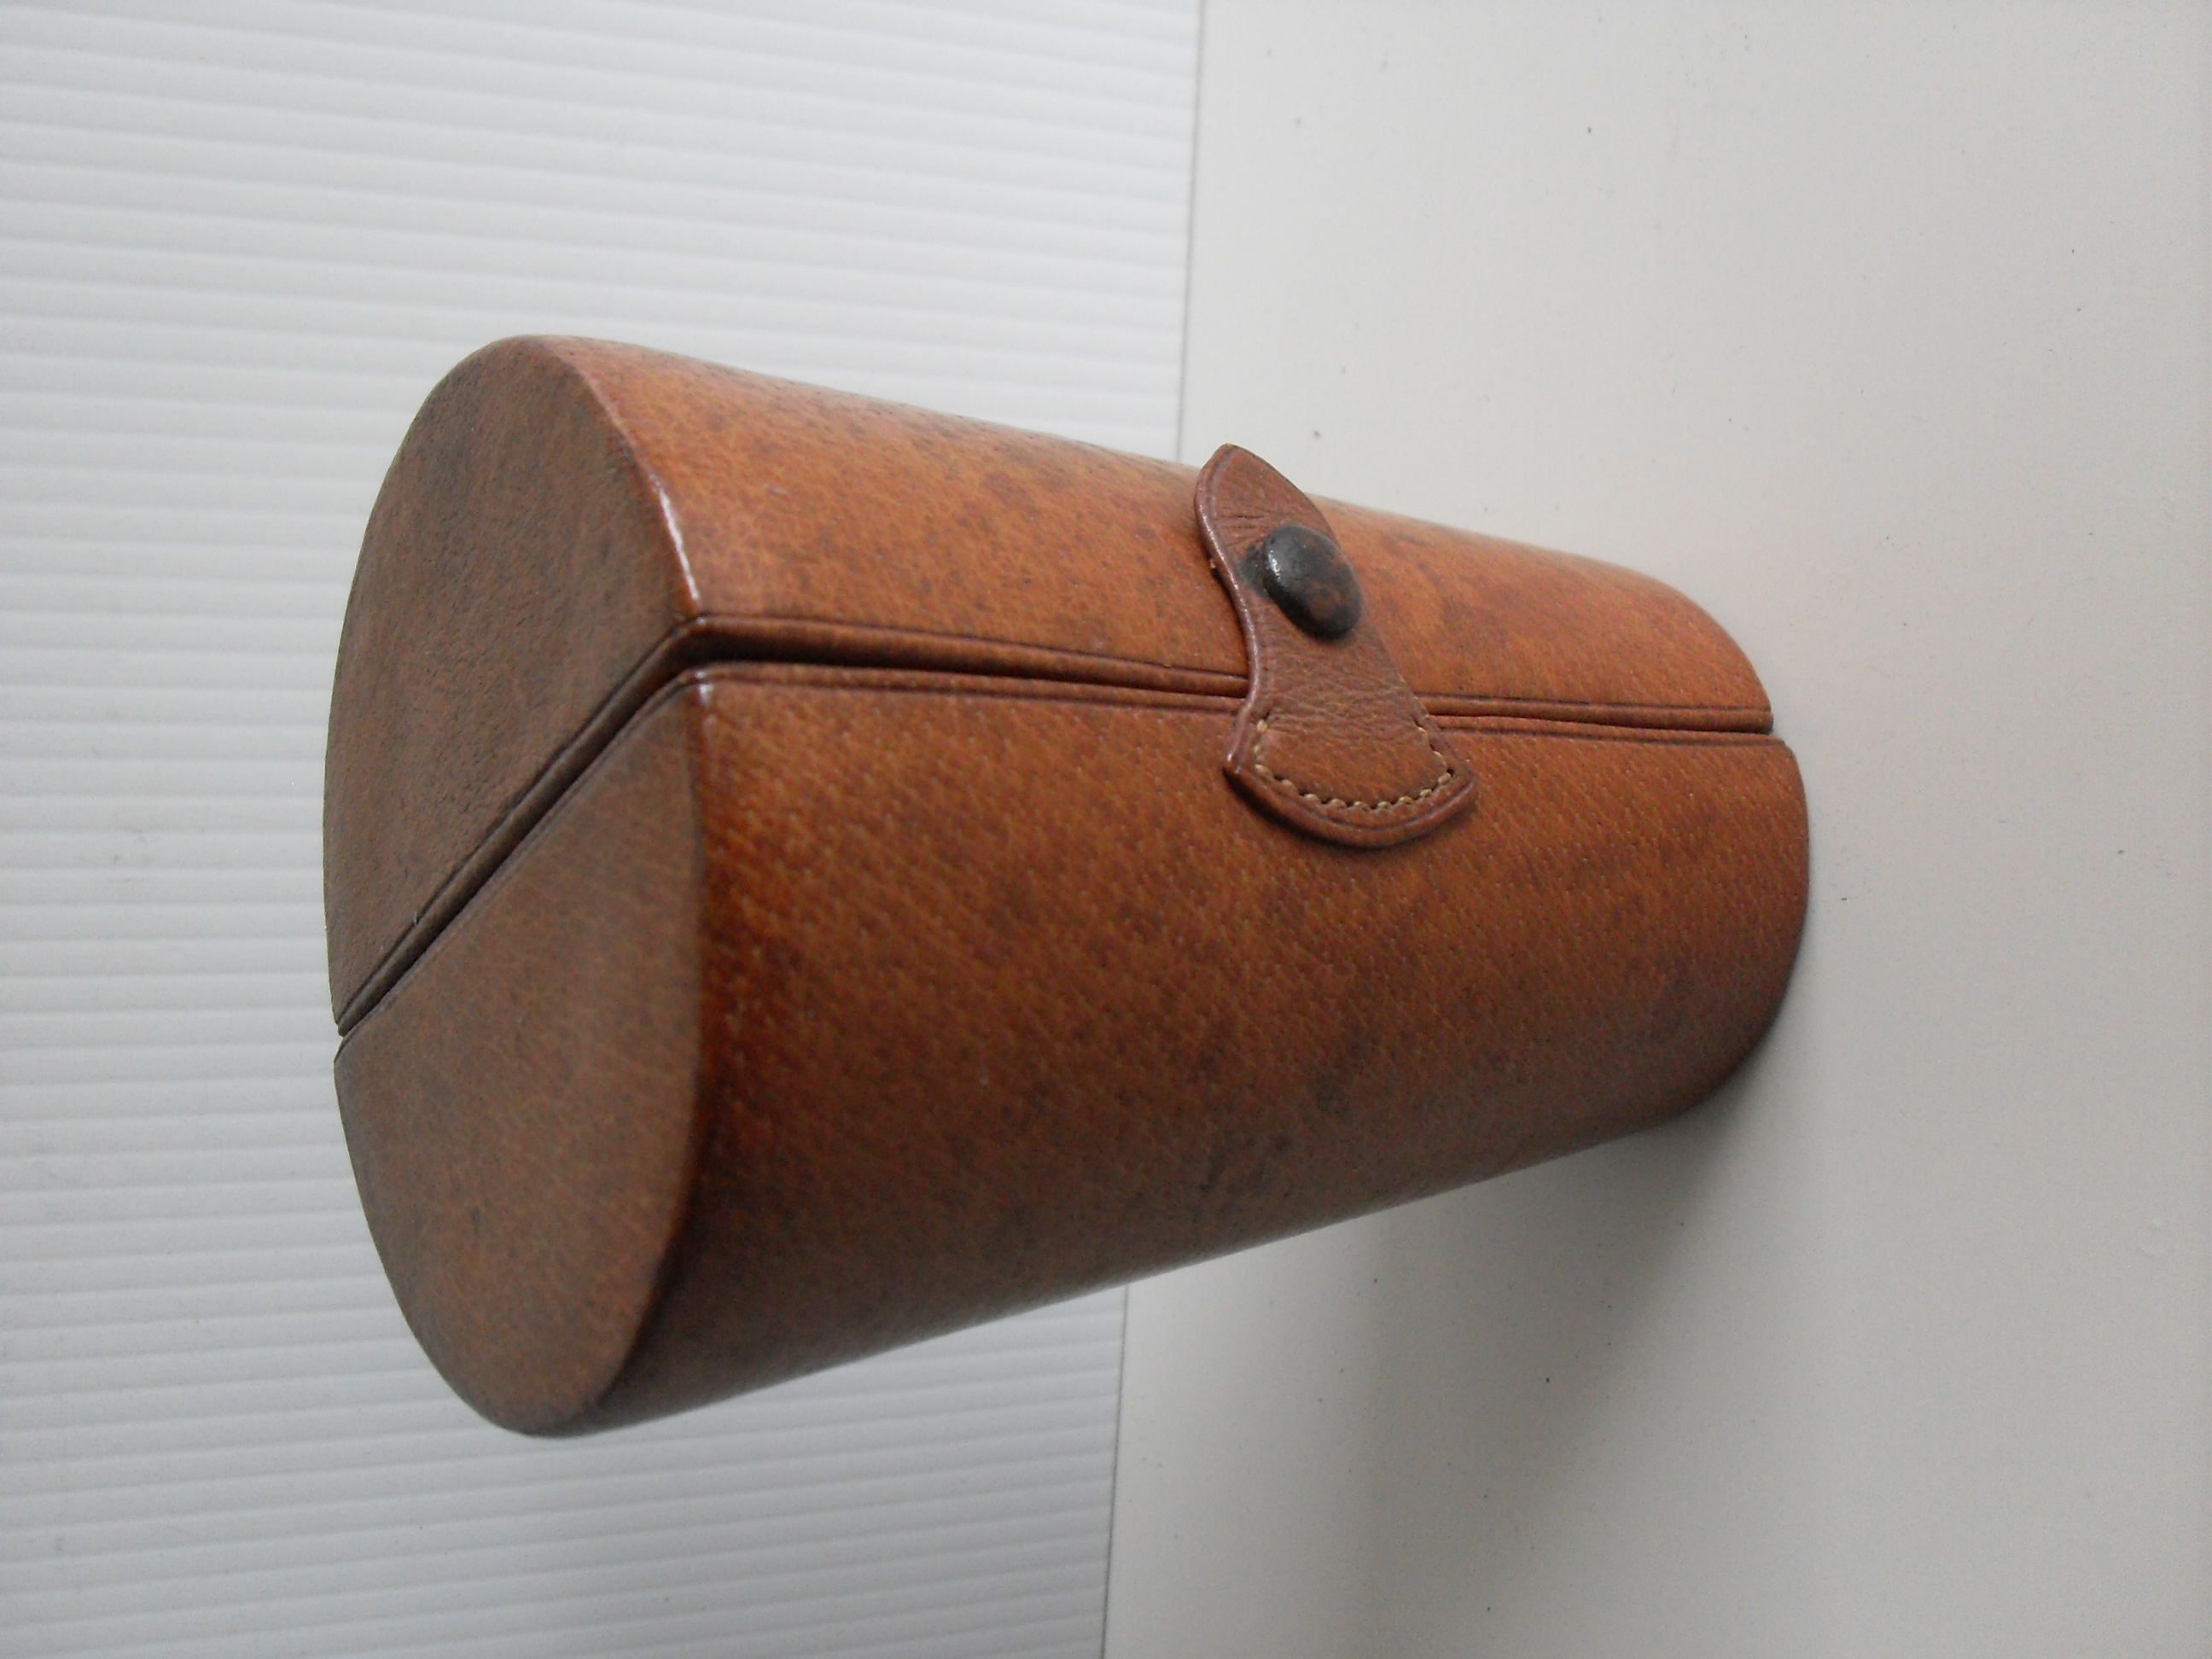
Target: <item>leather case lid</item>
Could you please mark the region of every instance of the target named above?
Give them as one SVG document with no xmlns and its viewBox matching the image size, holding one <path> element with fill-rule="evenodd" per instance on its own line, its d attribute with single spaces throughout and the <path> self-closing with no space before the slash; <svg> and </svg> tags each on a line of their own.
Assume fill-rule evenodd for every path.
<svg viewBox="0 0 2212 1659">
<path fill-rule="evenodd" d="M 349 1027 L 623 723 L 660 685 L 703 660 L 776 659 L 1018 675 L 1242 696 L 1246 652 L 1228 599 L 1209 572 L 1193 515 L 1194 470 L 727 369 L 634 347 L 575 339 L 519 338 L 491 345 L 459 365 L 429 397 L 394 461 L 368 526 L 342 639 L 329 736 L 325 867 L 334 1005 Z M 1662 583 L 1610 566 L 1328 501 L 1323 505 L 1409 685 L 1433 712 L 1516 714 L 1611 724 L 1763 732 L 1770 717 L 1756 675 L 1717 623 Z"/>
</svg>

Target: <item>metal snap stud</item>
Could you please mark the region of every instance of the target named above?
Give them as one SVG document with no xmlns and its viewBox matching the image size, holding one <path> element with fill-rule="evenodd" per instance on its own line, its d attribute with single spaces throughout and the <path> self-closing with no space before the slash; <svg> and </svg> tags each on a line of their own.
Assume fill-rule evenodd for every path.
<svg viewBox="0 0 2212 1659">
<path fill-rule="evenodd" d="M 1276 605 L 1303 630 L 1321 639 L 1340 638 L 1358 625 L 1364 605 L 1355 573 L 1332 538 L 1303 526 L 1285 524 L 1261 540 L 1252 556 L 1261 586 Z"/>
</svg>

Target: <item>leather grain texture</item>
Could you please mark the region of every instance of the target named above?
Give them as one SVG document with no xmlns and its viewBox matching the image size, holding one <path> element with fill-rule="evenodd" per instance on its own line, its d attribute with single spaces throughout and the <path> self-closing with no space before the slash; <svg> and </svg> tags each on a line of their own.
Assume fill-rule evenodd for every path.
<svg viewBox="0 0 2212 1659">
<path fill-rule="evenodd" d="M 327 752 L 325 891 L 334 1008 L 349 1028 L 454 914 L 624 720 L 685 666 L 731 656 L 928 667 L 1243 696 L 1247 658 L 1235 614 L 1207 571 L 1194 519 L 1194 470 L 603 342 L 526 337 L 485 347 L 432 393 L 396 456 L 367 531 L 341 646 Z M 1726 634 L 1681 594 L 1633 572 L 1357 507 L 1322 502 L 1407 682 L 1433 712 L 1515 714 L 1697 729 L 1766 730 L 1771 718 L 1757 678 Z"/>
<path fill-rule="evenodd" d="M 1320 639 L 1298 624 L 1263 590 L 1256 550 L 1271 533 L 1289 526 L 1310 530 L 1334 543 L 1328 520 L 1308 497 L 1257 456 L 1226 445 L 1202 469 L 1196 484 L 1196 514 L 1214 570 L 1235 605 L 1248 648 L 1248 690 L 1232 730 L 1224 769 L 1259 805 L 1308 833 L 1354 845 L 1389 846 L 1427 833 L 1474 801 L 1474 775 L 1403 679 L 1373 617 L 1363 617 L 1340 635 Z"/>
<path fill-rule="evenodd" d="M 535 1433 L 574 1433 L 657 1416 L 969 1322 L 1560 1155 L 1659 1121 L 1711 1091 L 1757 1041 L 1784 994 L 1805 907 L 1808 848 L 1801 783 L 1748 665 L 1704 612 L 1655 582 L 1589 562 L 1291 495 L 1230 532 L 1225 546 L 1288 502 L 1340 538 L 1401 677 L 1381 704 L 1346 716 L 1328 678 L 1300 750 L 1267 749 L 1253 711 L 1297 676 L 1249 672 L 1237 609 L 1210 569 L 1188 471 L 592 343 L 523 341 L 487 349 L 434 393 L 395 463 L 363 548 L 332 708 L 326 864 L 341 1108 L 365 1211 L 403 1310 L 444 1376 L 491 1419 Z M 1479 805 L 1426 821 L 1418 839 L 1316 836 L 1259 809 L 1224 757 L 1316 756 L 1362 788 L 1375 747 L 1327 748 L 1361 720 L 1402 724 L 1479 784 Z"/>
<path fill-rule="evenodd" d="M 1358 851 L 1292 833 L 1224 787 L 1218 763 L 1236 712 L 1231 701 L 852 670 L 731 666 L 692 674 L 643 714 L 343 1049 L 340 1089 L 366 1205 L 404 1307 L 448 1380 L 494 1420 L 535 1431 L 580 1431 L 673 1411 L 967 1322 L 1571 1152 L 1663 1119 L 1717 1085 L 1764 1029 L 1786 979 L 1804 884 L 1802 802 L 1789 753 L 1776 741 L 1497 720 L 1455 723 L 1486 778 L 1486 807 L 1402 848 Z M 619 1367 L 609 1335 L 659 1285 Z"/>
</svg>

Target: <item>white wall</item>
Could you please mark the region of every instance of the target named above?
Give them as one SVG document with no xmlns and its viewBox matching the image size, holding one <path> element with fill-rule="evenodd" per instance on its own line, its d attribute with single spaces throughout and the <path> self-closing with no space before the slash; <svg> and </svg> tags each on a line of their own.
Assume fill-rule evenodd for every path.
<svg viewBox="0 0 2212 1659">
<path fill-rule="evenodd" d="M 1109 1648 L 1113 1659 L 1322 1656 L 2200 1656 L 2208 1651 L 2208 9 L 2201 4 L 1433 6 L 1208 0 L 1204 40 L 1182 457 L 1234 439 L 1313 489 L 1613 559 L 1674 580 L 1713 611 L 1759 665 L 1812 797 L 1815 883 L 1802 961 L 1772 1038 L 1723 1096 L 1667 1130 L 1500 1182 L 1142 1285 L 1132 1293 Z"/>
<path fill-rule="evenodd" d="M 1096 1656 L 1101 1638 L 1121 1325 L 1120 1297 L 1097 1297 L 593 1443 L 527 1443 L 477 1421 L 431 1373 L 394 1309 L 361 1219 L 331 1097 L 317 841 L 324 720 L 338 623 L 365 514 L 410 414 L 443 370 L 484 341 L 524 330 L 594 333 L 1159 453 L 1176 419 L 1196 15 L 1194 0 L 888 4 L 860 0 L 696 3 L 70 2 L 0 8 L 0 1656 L 715 1655 Z"/>
</svg>

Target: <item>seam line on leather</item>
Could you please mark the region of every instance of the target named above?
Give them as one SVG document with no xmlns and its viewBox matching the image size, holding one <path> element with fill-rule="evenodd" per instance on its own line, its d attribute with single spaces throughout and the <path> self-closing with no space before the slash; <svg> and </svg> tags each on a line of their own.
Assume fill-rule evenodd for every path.
<svg viewBox="0 0 2212 1659">
<path fill-rule="evenodd" d="M 1227 673 L 959 635 L 785 617 L 735 617 L 708 614 L 681 621 L 661 636 L 462 858 L 433 888 L 410 925 L 361 981 L 336 1021 L 342 1037 L 359 1024 L 451 921 L 634 714 L 661 688 L 690 670 L 720 661 L 784 660 L 828 666 L 872 666 L 865 660 L 837 664 L 832 642 L 933 647 L 982 646 L 1030 658 L 1027 664 L 956 667 L 946 660 L 882 664 L 915 672 L 1231 696 L 1243 690 L 1247 680 Z M 1771 720 L 1768 710 L 1750 706 L 1640 704 L 1415 691 L 1417 702 L 1445 705 L 1429 712 L 1449 719 L 1453 704 L 1482 704 L 1506 718 L 1508 709 L 1584 709 L 1598 713 Z M 1645 729 L 1629 719 L 1588 721 L 1595 729 Z M 750 647 L 755 656 L 718 654 L 717 646 Z M 1050 672 L 1052 667 L 1108 669 L 1103 673 Z M 1668 722 L 1651 729 L 1705 730 Z M 796 655 L 811 644 L 817 654 Z M 1123 678 L 1110 670 L 1135 670 Z M 1203 692 L 1191 684 L 1210 682 Z"/>
<path fill-rule="evenodd" d="M 1425 788 L 1385 801 L 1372 802 L 1322 796 L 1304 787 L 1288 777 L 1275 772 L 1258 758 L 1258 748 L 1265 740 L 1274 710 L 1255 722 L 1252 765 L 1255 771 L 1271 782 L 1320 807 L 1382 812 L 1413 805 L 1431 797 L 1453 778 L 1454 770 L 1437 749 L 1433 738 L 1419 722 L 1414 723 L 1431 756 L 1438 761 L 1442 769 Z"/>
</svg>

